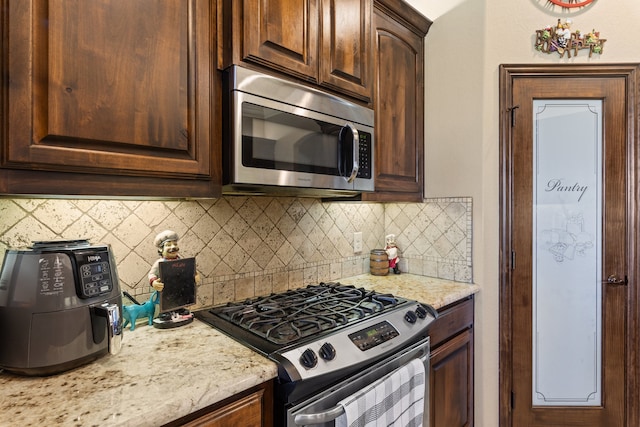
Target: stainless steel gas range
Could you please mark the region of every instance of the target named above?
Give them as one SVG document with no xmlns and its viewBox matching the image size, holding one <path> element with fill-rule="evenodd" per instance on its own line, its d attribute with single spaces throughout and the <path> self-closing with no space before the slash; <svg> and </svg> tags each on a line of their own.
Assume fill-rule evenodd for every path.
<svg viewBox="0 0 640 427">
<path fill-rule="evenodd" d="M 333 426 L 336 418 L 345 412 L 340 404 L 342 400 L 367 388 L 413 360 L 419 359 L 424 367 L 424 389 L 428 387 L 429 340 L 428 329 L 438 312 L 430 306 L 416 301 L 338 283 L 322 283 L 302 288 L 195 312 L 196 317 L 279 364 L 275 393 L 275 425 L 300 425 Z M 425 393 L 424 427 L 426 426 L 428 397 Z"/>
</svg>

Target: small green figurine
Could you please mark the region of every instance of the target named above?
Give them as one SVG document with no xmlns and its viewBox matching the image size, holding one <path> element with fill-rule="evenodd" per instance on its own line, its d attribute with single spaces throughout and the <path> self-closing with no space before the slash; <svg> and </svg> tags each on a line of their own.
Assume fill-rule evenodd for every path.
<svg viewBox="0 0 640 427">
<path fill-rule="evenodd" d="M 135 329 L 135 325 L 138 318 L 148 317 L 148 325 L 152 325 L 155 314 L 155 308 L 159 303 L 159 291 L 154 291 L 149 300 L 142 304 L 123 305 L 122 308 L 124 320 L 123 327 L 124 329 L 129 323 L 131 324 L 130 328 L 131 332 Z"/>
</svg>

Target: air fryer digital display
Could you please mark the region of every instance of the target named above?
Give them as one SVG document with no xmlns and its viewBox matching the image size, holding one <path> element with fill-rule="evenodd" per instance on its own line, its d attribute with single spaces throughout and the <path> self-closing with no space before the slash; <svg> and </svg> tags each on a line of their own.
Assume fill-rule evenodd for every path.
<svg viewBox="0 0 640 427">
<path fill-rule="evenodd" d="M 106 251 L 98 252 L 74 252 L 79 277 L 77 293 L 80 298 L 88 298 L 102 295 L 111 292 L 113 288 L 113 283 L 110 266 L 108 252 Z"/>
</svg>

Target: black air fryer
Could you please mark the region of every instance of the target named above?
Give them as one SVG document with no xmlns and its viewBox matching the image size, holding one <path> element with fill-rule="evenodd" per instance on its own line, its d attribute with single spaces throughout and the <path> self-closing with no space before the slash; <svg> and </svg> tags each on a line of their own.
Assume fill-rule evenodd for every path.
<svg viewBox="0 0 640 427">
<path fill-rule="evenodd" d="M 50 375 L 71 369 L 94 360 L 108 353 L 116 354 L 121 346 L 122 331 L 121 322 L 121 296 L 115 262 L 109 245 L 90 245 L 87 240 L 36 242 L 28 250 L 6 250 L 0 277 L 0 368 L 19 374 L 32 375 Z"/>
</svg>

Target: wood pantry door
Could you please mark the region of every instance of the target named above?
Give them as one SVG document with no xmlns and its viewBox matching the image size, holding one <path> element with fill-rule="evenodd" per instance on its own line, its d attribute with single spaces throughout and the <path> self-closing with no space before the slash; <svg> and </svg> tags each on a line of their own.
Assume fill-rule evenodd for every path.
<svg viewBox="0 0 640 427">
<path fill-rule="evenodd" d="M 638 426 L 638 333 L 637 270 L 638 266 L 637 157 L 635 98 L 637 66 L 507 66 L 500 67 L 501 187 L 500 320 L 500 427 L 572 426 L 617 427 Z"/>
</svg>

